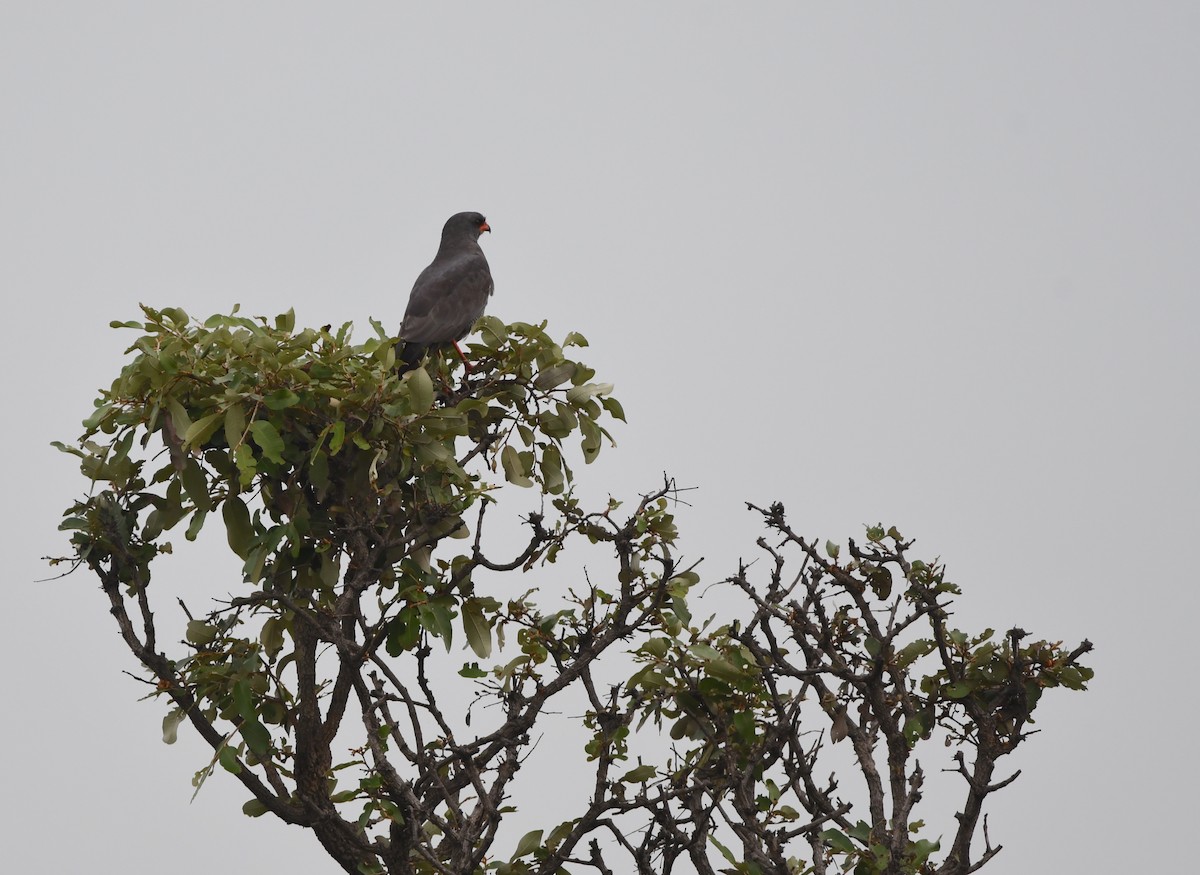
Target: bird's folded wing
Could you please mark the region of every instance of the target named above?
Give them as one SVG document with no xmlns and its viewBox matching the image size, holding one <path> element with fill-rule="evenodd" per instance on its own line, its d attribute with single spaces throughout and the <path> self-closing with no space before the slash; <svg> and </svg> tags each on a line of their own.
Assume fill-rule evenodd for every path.
<svg viewBox="0 0 1200 875">
<path fill-rule="evenodd" d="M 493 288 L 493 282 L 486 261 L 474 259 L 473 263 L 452 265 L 456 269 L 434 271 L 435 265 L 431 265 L 417 280 L 399 334 L 404 340 L 430 344 L 454 341 L 464 336 L 483 313 Z"/>
</svg>

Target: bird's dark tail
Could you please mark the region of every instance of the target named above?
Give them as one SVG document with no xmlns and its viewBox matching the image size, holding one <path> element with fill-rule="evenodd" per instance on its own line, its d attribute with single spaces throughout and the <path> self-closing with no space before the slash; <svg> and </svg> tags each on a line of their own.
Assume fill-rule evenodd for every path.
<svg viewBox="0 0 1200 875">
<path fill-rule="evenodd" d="M 416 368 L 420 363 L 427 349 L 427 345 L 417 342 L 404 342 L 397 348 L 396 365 L 398 374 L 402 375 Z"/>
</svg>

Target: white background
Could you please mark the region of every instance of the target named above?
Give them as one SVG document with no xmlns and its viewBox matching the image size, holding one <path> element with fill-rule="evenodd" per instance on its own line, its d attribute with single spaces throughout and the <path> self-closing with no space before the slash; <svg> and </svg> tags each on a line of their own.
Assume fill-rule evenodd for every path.
<svg viewBox="0 0 1200 875">
<path fill-rule="evenodd" d="M 993 801 L 991 835 L 1007 847 L 986 872 L 1136 872 L 1183 861 L 1194 828 L 1197 470 L 1197 296 L 1200 202 L 1198 7 L 1188 3 L 855 4 L 598 4 L 455 4 L 420 10 L 394 3 L 4 3 L 0 8 L 0 282 L 6 307 L 3 537 L 7 561 L 2 746 L 6 758 L 0 852 L 8 871 L 333 872 L 311 836 L 239 813 L 245 791 L 219 774 L 190 805 L 190 777 L 208 758 L 193 736 L 170 748 L 159 741 L 161 703 L 145 703 L 95 581 L 82 573 L 53 582 L 41 557 L 65 552 L 58 515 L 88 484 L 49 441 L 76 437 L 96 390 L 116 376 L 129 335 L 107 329 L 108 320 L 138 318 L 137 303 L 272 315 L 294 305 L 300 325 L 354 320 L 365 338 L 368 315 L 397 326 L 413 279 L 432 256 L 443 219 L 460 209 L 484 211 L 495 231 L 483 240 L 497 284 L 491 314 L 583 332 L 593 342 L 584 359 L 615 385 L 631 422 L 582 478 L 591 490 L 632 497 L 657 485 L 664 470 L 695 491 L 681 518 L 684 550 L 715 580 L 753 554 L 757 529 L 742 502 L 783 500 L 802 532 L 843 541 L 867 523 L 895 524 L 966 589 L 956 616 L 964 628 L 1022 626 L 1039 638 L 1095 641 L 1093 690 L 1046 697 L 1035 736 L 1006 765 L 1025 774 Z M 222 595 L 237 585 L 198 562 L 176 566 L 179 584 Z"/>
</svg>

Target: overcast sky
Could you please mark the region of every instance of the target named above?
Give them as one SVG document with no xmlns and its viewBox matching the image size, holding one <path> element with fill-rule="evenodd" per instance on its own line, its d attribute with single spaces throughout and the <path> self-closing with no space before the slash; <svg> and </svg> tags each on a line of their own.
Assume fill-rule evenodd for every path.
<svg viewBox="0 0 1200 875">
<path fill-rule="evenodd" d="M 1005 849 L 988 873 L 1166 871 L 1194 830 L 1197 579 L 1197 281 L 1200 276 L 1200 8 L 1193 3 L 821 4 L 576 4 L 413 4 L 7 2 L 0 5 L 0 274 L 7 315 L 4 533 L 8 551 L 3 748 L 7 758 L 0 853 L 8 871 L 333 872 L 310 835 L 240 813 L 244 790 L 219 774 L 190 805 L 190 777 L 208 758 L 194 737 L 160 743 L 161 703 L 146 703 L 95 581 L 83 574 L 51 582 L 43 557 L 65 551 L 56 521 L 87 483 L 49 441 L 76 437 L 97 388 L 116 376 L 129 335 L 107 329 L 108 320 L 138 318 L 137 304 L 272 315 L 294 306 L 300 324 L 399 322 L 413 278 L 432 256 L 445 217 L 479 209 L 495 230 L 483 240 L 497 285 L 490 313 L 586 334 L 599 379 L 613 382 L 631 420 L 595 466 L 577 472 L 589 488 L 630 497 L 655 486 L 664 471 L 697 490 L 682 517 L 683 549 L 715 580 L 752 553 L 756 529 L 742 502 L 783 500 L 802 532 L 842 540 L 877 520 L 896 525 L 964 587 L 957 614 L 964 628 L 1019 624 L 1040 638 L 1095 641 L 1093 690 L 1047 696 L 1035 735 L 1006 765 L 1025 774 L 996 798 L 989 824 Z"/>
</svg>

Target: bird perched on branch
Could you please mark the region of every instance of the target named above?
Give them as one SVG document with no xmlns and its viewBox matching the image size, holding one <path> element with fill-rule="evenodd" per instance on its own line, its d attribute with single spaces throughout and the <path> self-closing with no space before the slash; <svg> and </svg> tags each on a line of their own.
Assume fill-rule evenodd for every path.
<svg viewBox="0 0 1200 875">
<path fill-rule="evenodd" d="M 428 348 L 451 343 L 470 370 L 470 366 L 457 342 L 467 334 L 474 323 L 483 314 L 494 287 L 488 263 L 478 241 L 482 233 L 491 230 L 484 216 L 477 212 L 461 212 L 450 217 L 443 227 L 439 249 L 432 262 L 419 275 L 413 287 L 399 333 L 402 343 L 398 357 L 398 367 L 401 374 L 416 368 Z"/>
</svg>

